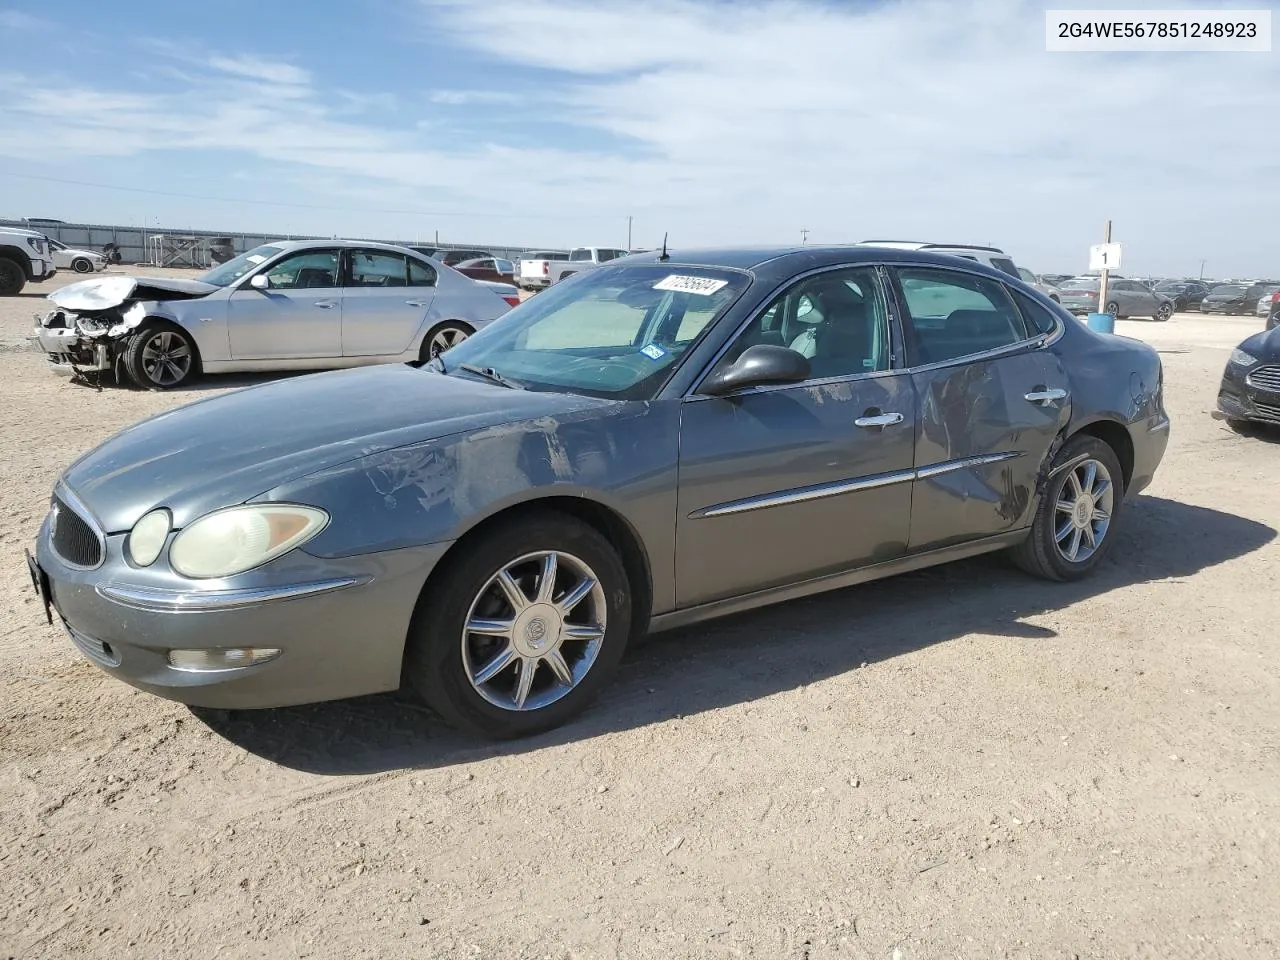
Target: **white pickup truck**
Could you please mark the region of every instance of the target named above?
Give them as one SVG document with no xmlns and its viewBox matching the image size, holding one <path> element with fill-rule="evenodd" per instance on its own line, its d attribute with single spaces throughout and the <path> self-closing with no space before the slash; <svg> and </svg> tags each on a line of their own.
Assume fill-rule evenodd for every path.
<svg viewBox="0 0 1280 960">
<path fill-rule="evenodd" d="M 520 284 L 532 286 L 546 286 L 557 282 L 573 274 L 629 254 L 628 250 L 616 248 L 592 247 L 580 247 L 571 249 L 566 260 L 538 261 L 521 260 Z M 533 274 L 534 279 L 526 280 L 526 265 L 536 265 L 541 269 L 542 283 L 533 282 L 539 274 Z"/>
<path fill-rule="evenodd" d="M 37 282 L 48 279 L 57 272 L 47 238 L 43 235 L 34 231 L 14 227 L 0 226 L 0 296 L 17 296 L 28 282 Z"/>
</svg>

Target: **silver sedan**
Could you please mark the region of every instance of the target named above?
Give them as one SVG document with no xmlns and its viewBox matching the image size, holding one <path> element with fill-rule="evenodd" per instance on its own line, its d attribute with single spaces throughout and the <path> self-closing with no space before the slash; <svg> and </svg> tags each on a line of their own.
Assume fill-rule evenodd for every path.
<svg viewBox="0 0 1280 960">
<path fill-rule="evenodd" d="M 518 304 L 518 291 L 510 285 L 479 282 L 405 248 L 384 244 L 344 241 L 287 241 L 261 245 L 193 279 L 109 275 L 69 285 L 48 296 L 53 306 L 32 333 L 55 369 L 72 373 L 122 371 L 141 387 L 167 389 L 184 385 L 201 373 L 322 369 L 390 362 L 426 361 L 456 344 Z"/>
</svg>

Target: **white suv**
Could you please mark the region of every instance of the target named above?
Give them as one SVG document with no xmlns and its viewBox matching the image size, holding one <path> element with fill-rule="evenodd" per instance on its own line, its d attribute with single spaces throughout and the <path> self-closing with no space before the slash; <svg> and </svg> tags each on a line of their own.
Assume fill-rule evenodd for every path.
<svg viewBox="0 0 1280 960">
<path fill-rule="evenodd" d="M 1060 296 L 1055 287 L 1040 280 L 1028 271 L 1015 265 L 1011 257 L 999 248 L 987 246 L 896 241 L 863 241 L 858 245 L 868 245 L 910 250 L 920 250 L 956 256 L 979 262 L 1026 282 L 1056 302 L 1060 301 Z"/>
<path fill-rule="evenodd" d="M 43 235 L 34 231 L 12 227 L 0 226 L 0 296 L 10 296 L 19 294 L 27 282 L 36 282 L 50 278 L 56 273 L 48 241 Z"/>
</svg>

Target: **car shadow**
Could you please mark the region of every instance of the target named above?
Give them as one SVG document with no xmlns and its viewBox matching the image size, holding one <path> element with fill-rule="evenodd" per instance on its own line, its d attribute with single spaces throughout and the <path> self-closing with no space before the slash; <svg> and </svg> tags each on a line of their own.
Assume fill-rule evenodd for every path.
<svg viewBox="0 0 1280 960">
<path fill-rule="evenodd" d="M 249 387 L 324 371 L 273 371 L 261 373 L 222 374 L 199 377 L 189 384 L 154 392 L 171 394 L 177 396 L 203 394 Z M 143 390 L 123 375 L 119 382 L 111 371 L 100 373 L 88 370 L 81 379 L 70 378 L 67 382 L 76 387 L 92 390 L 108 390 L 139 391 Z"/>
<path fill-rule="evenodd" d="M 1227 428 L 1239 436 L 1250 439 L 1254 439 L 1271 444 L 1280 444 L 1280 425 L 1271 424 L 1254 421 L 1243 421 L 1227 425 Z"/>
<path fill-rule="evenodd" d="M 1017 571 L 1000 554 L 981 557 L 774 606 L 649 638 L 630 649 L 613 683 L 584 715 L 562 728 L 528 739 L 495 743 L 455 731 L 404 692 L 306 706 L 257 711 L 191 710 L 213 730 L 247 751 L 287 767 L 320 774 L 345 775 L 461 764 L 500 754 L 521 753 L 752 701 L 972 633 L 1000 636 L 1014 643 L 1054 639 L 1056 633 L 1025 620 L 1136 583 L 1183 578 L 1259 549 L 1277 536 L 1273 528 L 1235 515 L 1145 495 L 1130 502 L 1110 556 L 1089 580 L 1064 584 L 1043 582 Z"/>
</svg>

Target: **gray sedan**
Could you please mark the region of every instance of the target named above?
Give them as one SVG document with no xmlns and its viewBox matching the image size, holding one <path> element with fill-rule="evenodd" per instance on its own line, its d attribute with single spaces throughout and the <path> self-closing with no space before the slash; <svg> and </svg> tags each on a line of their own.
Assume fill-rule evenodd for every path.
<svg viewBox="0 0 1280 960">
<path fill-rule="evenodd" d="M 53 307 L 31 333 L 54 367 L 63 372 L 123 371 L 139 385 L 155 390 L 182 386 L 201 373 L 320 369 L 399 361 L 426 361 L 508 311 L 519 299 L 515 286 L 478 282 L 420 254 L 392 245 L 344 241 L 282 241 L 259 246 L 193 279 L 111 275 L 71 284 L 49 295 Z"/>
<path fill-rule="evenodd" d="M 58 478 L 29 569 L 47 612 L 86 657 L 126 683 L 191 704 L 237 708 L 298 704 L 411 686 L 451 722 L 493 736 L 518 736 L 560 724 L 584 708 L 618 665 L 627 643 L 648 630 L 668 628 L 990 551 L 1005 550 L 1027 571 L 1053 581 L 1085 578 L 1106 559 L 1127 499 L 1149 484 L 1169 441 L 1159 356 L 1145 344 L 1088 330 L 1030 286 L 990 268 L 916 250 L 811 248 L 645 253 L 559 283 L 430 362 L 316 374 L 231 393 L 141 422 L 81 457 Z"/>
<path fill-rule="evenodd" d="M 1138 281 L 1121 278 L 1109 280 L 1104 310 L 1099 310 L 1100 280 L 1088 278 L 1067 281 L 1059 286 L 1060 303 L 1074 314 L 1105 312 L 1117 319 L 1139 316 L 1147 316 L 1159 321 L 1166 321 L 1173 315 L 1175 303 L 1171 297 L 1155 292 Z"/>
</svg>

